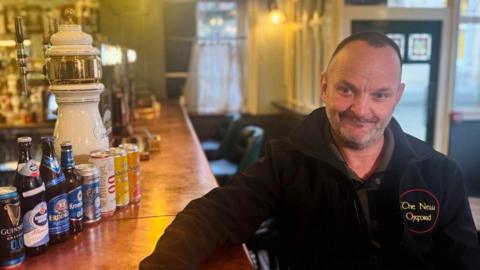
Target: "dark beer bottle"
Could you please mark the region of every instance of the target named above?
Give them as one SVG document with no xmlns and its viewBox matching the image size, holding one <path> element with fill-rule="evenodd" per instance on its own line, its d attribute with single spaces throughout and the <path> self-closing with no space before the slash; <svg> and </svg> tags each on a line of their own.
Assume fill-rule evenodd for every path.
<svg viewBox="0 0 480 270">
<path fill-rule="evenodd" d="M 42 254 L 47 248 L 49 240 L 49 232 L 47 214 L 47 205 L 45 199 L 45 186 L 43 182 L 40 178 L 38 168 L 36 162 L 31 157 L 30 147 L 31 147 L 31 137 L 21 137 L 17 139 L 19 150 L 19 159 L 14 183 L 20 197 L 21 207 L 21 212 L 23 216 L 24 246 L 27 256 L 32 256 Z"/>
<path fill-rule="evenodd" d="M 42 159 L 40 169 L 40 174 L 46 186 L 46 197 L 48 209 L 49 236 L 51 243 L 57 243 L 65 241 L 70 235 L 70 230 L 68 206 L 67 193 L 67 184 L 63 173 L 59 165 L 54 153 L 53 137 L 42 137 Z"/>
<path fill-rule="evenodd" d="M 69 219 L 70 219 L 70 230 L 72 234 L 82 231 L 83 227 L 82 223 L 83 215 L 82 183 L 80 178 L 74 172 L 75 162 L 73 156 L 72 144 L 69 142 L 63 142 L 61 145 L 61 166 L 67 183 Z"/>
</svg>

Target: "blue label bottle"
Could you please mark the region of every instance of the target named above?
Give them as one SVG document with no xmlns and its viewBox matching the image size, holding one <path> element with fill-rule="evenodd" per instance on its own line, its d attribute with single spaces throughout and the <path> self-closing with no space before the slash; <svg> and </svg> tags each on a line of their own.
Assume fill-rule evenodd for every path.
<svg viewBox="0 0 480 270">
<path fill-rule="evenodd" d="M 83 228 L 83 200 L 82 185 L 81 180 L 79 176 L 75 174 L 74 170 L 75 164 L 73 156 L 73 151 L 71 142 L 61 142 L 61 165 L 67 184 L 70 227 L 71 234 L 81 232 Z"/>
<path fill-rule="evenodd" d="M 46 189 L 46 196 L 48 212 L 48 220 L 50 243 L 57 243 L 65 241 L 70 236 L 70 230 L 69 215 L 67 193 L 67 187 L 65 177 L 55 156 L 53 142 L 54 142 L 52 137 L 42 137 L 42 159 L 40 169 L 40 175 L 45 183 Z"/>
</svg>

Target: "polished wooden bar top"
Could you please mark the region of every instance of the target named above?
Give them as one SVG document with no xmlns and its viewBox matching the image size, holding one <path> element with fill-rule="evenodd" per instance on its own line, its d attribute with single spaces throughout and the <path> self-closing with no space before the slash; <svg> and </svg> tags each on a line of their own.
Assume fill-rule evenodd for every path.
<svg viewBox="0 0 480 270">
<path fill-rule="evenodd" d="M 206 159 L 186 113 L 179 105 L 173 102 L 167 101 L 162 103 L 161 114 L 160 118 L 151 120 L 139 120 L 135 122 L 135 130 L 141 131 L 144 126 L 149 129 L 151 133 L 161 136 L 161 152 L 150 153 L 150 160 L 141 163 L 142 177 L 142 198 L 139 204 L 129 206 L 116 212 L 114 216 L 103 219 L 96 225 L 88 226 L 81 232 L 63 243 L 50 246 L 46 253 L 36 257 L 30 257 L 21 265 L 14 269 L 66 269 L 70 270 L 83 269 L 138 269 L 139 262 L 153 251 L 156 243 L 166 228 L 173 220 L 176 214 L 184 208 L 188 202 L 204 194 L 217 186 L 215 179 L 210 170 Z M 222 247 L 203 264 L 202 269 L 254 269 L 243 245 Z"/>
</svg>

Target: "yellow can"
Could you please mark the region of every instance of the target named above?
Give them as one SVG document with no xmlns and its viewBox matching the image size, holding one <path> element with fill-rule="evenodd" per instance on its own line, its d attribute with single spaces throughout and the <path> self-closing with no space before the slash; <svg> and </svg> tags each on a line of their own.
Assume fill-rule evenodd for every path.
<svg viewBox="0 0 480 270">
<path fill-rule="evenodd" d="M 128 170 L 127 155 L 125 150 L 121 148 L 113 147 L 108 150 L 110 154 L 114 159 L 115 176 L 116 200 L 116 207 L 119 208 L 127 206 L 129 203 L 129 187 Z"/>
<path fill-rule="evenodd" d="M 127 153 L 128 172 L 129 190 L 130 203 L 138 203 L 141 198 L 141 185 L 140 156 L 139 147 L 135 144 L 128 143 L 118 146 L 124 149 Z"/>
</svg>

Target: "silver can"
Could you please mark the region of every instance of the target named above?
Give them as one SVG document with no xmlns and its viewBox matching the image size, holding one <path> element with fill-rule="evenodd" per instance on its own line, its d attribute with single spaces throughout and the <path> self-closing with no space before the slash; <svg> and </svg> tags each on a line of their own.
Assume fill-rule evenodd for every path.
<svg viewBox="0 0 480 270">
<path fill-rule="evenodd" d="M 100 186 L 99 172 L 96 166 L 92 164 L 81 164 L 74 167 L 77 173 L 81 178 L 82 182 L 83 204 L 83 209 L 84 213 L 83 218 L 83 223 L 90 224 L 98 222 L 101 218 Z"/>
<path fill-rule="evenodd" d="M 106 151 L 102 151 L 100 150 L 91 152 L 89 162 L 97 167 L 99 171 L 100 181 L 100 189 L 101 211 L 102 216 L 107 217 L 113 215 L 116 209 L 116 200 L 115 179 L 114 158 Z"/>
</svg>

